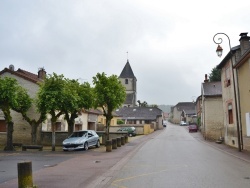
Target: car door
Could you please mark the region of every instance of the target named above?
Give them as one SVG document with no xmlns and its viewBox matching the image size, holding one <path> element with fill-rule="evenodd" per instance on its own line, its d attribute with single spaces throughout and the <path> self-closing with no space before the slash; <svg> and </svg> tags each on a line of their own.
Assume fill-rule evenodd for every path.
<svg viewBox="0 0 250 188">
<path fill-rule="evenodd" d="M 88 131 L 88 140 L 89 146 L 91 146 L 95 145 L 95 138 L 93 133 L 91 132 L 93 131 Z"/>
</svg>

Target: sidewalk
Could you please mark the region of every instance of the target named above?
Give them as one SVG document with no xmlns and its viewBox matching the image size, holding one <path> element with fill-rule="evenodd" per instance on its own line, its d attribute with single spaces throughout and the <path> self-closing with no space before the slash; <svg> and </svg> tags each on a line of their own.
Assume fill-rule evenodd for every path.
<svg viewBox="0 0 250 188">
<path fill-rule="evenodd" d="M 209 145 L 214 148 L 230 155 L 237 158 L 247 162 L 250 163 L 250 151 L 242 150 L 244 151 L 239 152 L 238 149 L 224 144 L 225 143 L 219 144 L 214 141 L 211 141 L 205 140 L 200 132 L 197 133 L 192 133 L 194 138 L 195 138 L 200 141 L 208 145 Z"/>
<path fill-rule="evenodd" d="M 106 183 L 111 178 L 107 172 L 121 168 L 132 155 L 134 155 L 143 144 L 160 133 L 162 131 L 156 131 L 150 135 L 131 137 L 129 137 L 129 142 L 122 146 L 116 149 L 111 152 L 106 152 L 106 147 L 102 146 L 99 148 L 94 148 L 87 151 L 80 151 L 75 153 L 69 152 L 61 152 L 43 151 L 48 156 L 56 156 L 60 157 L 60 155 L 72 155 L 72 158 L 61 163 L 52 165 L 36 171 L 33 171 L 33 184 L 39 188 L 47 188 L 51 187 L 56 188 L 70 188 L 87 187 L 91 188 L 95 187 L 103 187 Z M 0 184 L 0 188 L 14 188 L 18 187 L 18 178 Z"/>
</svg>

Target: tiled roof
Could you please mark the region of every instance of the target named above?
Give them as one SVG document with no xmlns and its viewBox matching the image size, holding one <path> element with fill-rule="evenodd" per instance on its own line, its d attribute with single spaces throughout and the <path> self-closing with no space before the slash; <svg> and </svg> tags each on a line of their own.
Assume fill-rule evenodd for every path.
<svg viewBox="0 0 250 188">
<path fill-rule="evenodd" d="M 221 82 L 204 82 L 206 83 L 202 83 L 203 93 L 204 96 L 215 96 L 222 95 L 222 89 Z"/>
<path fill-rule="evenodd" d="M 186 114 L 191 114 L 195 113 L 195 103 L 191 102 L 180 102 L 176 105 L 175 106 L 178 111 L 182 111 L 184 110 Z"/>
<path fill-rule="evenodd" d="M 0 76 L 1 75 L 6 72 L 11 73 L 9 74 L 13 74 L 17 76 L 30 81 L 34 83 L 38 83 L 38 82 L 42 80 L 40 79 L 39 79 L 37 74 L 34 74 L 30 72 L 20 69 L 19 69 L 16 71 L 6 68 L 4 69 L 0 72 Z"/>
<path fill-rule="evenodd" d="M 158 116 L 162 116 L 162 110 L 158 109 L 160 108 L 152 107 L 123 107 L 118 109 L 117 108 L 116 112 L 118 115 L 124 119 L 144 120 L 155 120 Z"/>
<path fill-rule="evenodd" d="M 135 78 L 134 74 L 128 60 L 127 61 L 127 62 L 121 73 L 119 77 L 122 78 Z"/>
<path fill-rule="evenodd" d="M 92 114 L 100 115 L 104 113 L 100 110 L 96 109 L 89 109 L 85 111 Z"/>
</svg>

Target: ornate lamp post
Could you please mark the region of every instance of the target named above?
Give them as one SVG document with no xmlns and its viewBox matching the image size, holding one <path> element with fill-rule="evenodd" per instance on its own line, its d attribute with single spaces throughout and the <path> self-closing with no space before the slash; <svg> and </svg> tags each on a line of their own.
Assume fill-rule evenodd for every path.
<svg viewBox="0 0 250 188">
<path fill-rule="evenodd" d="M 235 104 L 236 118 L 237 129 L 238 143 L 238 149 L 241 153 L 242 149 L 242 141 L 240 131 L 239 121 L 238 114 L 239 116 L 238 109 L 238 102 L 236 94 L 236 88 L 234 72 L 233 67 L 233 58 L 232 60 L 233 54 L 231 46 L 230 39 L 227 34 L 223 33 L 218 33 L 214 35 L 213 39 L 214 43 L 218 44 L 218 46 L 216 50 L 217 55 L 220 57 L 222 56 L 223 49 L 222 48 L 220 45 L 223 41 L 222 38 L 217 38 L 217 40 L 218 42 L 215 41 L 215 37 L 218 35 L 224 35 L 228 38 L 230 51 L 230 61 L 232 73 L 233 81 L 234 97 Z"/>
</svg>

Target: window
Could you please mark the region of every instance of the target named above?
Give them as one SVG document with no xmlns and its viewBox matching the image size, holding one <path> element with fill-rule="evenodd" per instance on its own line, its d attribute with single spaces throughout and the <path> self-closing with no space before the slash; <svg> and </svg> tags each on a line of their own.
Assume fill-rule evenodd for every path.
<svg viewBox="0 0 250 188">
<path fill-rule="evenodd" d="M 82 129 L 82 124 L 75 124 L 75 131 L 83 130 Z"/>
<path fill-rule="evenodd" d="M 7 132 L 7 128 L 6 125 L 5 120 L 0 120 L 0 132 Z"/>
<path fill-rule="evenodd" d="M 228 122 L 229 124 L 233 124 L 233 116 L 232 105 L 230 102 L 228 105 Z"/>
<path fill-rule="evenodd" d="M 125 84 L 128 84 L 128 79 L 125 79 Z"/>
<path fill-rule="evenodd" d="M 56 122 L 56 126 L 55 131 L 61 131 L 61 122 Z"/>
</svg>

